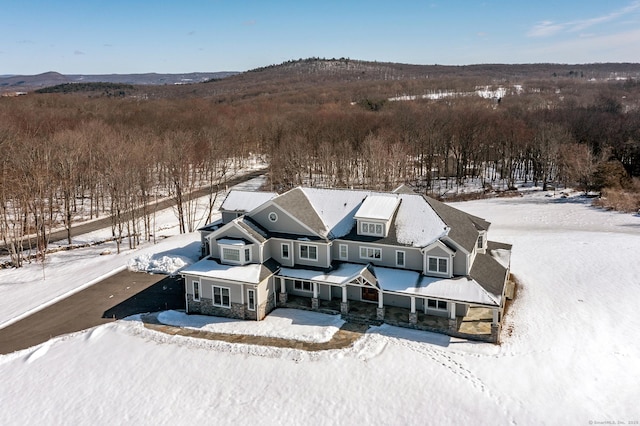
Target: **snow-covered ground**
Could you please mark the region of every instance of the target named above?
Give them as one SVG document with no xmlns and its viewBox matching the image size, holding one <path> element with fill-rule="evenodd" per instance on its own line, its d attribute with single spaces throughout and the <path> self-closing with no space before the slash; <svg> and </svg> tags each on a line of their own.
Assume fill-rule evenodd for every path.
<svg viewBox="0 0 640 426">
<path fill-rule="evenodd" d="M 639 422 L 640 414 L 636 399 L 640 369 L 640 342 L 635 312 L 640 295 L 640 217 L 597 210 L 581 197 L 555 198 L 532 192 L 521 198 L 481 200 L 454 204 L 459 208 L 492 221 L 489 238 L 513 244 L 512 270 L 522 285 L 505 321 L 501 346 L 468 342 L 440 335 L 385 326 L 373 328 L 350 348 L 317 352 L 229 343 L 162 334 L 145 328 L 136 317 L 50 340 L 42 345 L 0 357 L 1 397 L 0 424 L 72 424 L 103 424 L 124 423 L 161 424 L 211 423 L 222 424 L 492 424 L 588 424 L 592 422 Z M 251 322 L 225 322 L 167 312 L 160 317 L 167 322 L 218 331 L 270 335 L 277 329 L 278 337 L 295 337 L 311 321 L 296 311 L 276 310 L 277 322 L 272 326 Z M 311 339 L 327 338 L 338 325 L 329 317 L 304 333 Z M 320 322 L 320 313 L 310 320 Z"/>
</svg>

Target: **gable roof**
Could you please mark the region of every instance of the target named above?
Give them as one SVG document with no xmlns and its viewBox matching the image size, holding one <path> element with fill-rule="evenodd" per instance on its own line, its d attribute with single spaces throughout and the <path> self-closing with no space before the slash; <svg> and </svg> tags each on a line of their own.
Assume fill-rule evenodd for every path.
<svg viewBox="0 0 640 426">
<path fill-rule="evenodd" d="M 273 199 L 272 202 L 292 216 L 305 226 L 318 235 L 323 237 L 327 237 L 328 233 L 327 227 L 320 217 L 301 187 L 297 187 Z"/>
<path fill-rule="evenodd" d="M 484 231 L 488 230 L 490 223 L 481 218 L 474 216 L 452 207 L 434 199 L 427 197 L 423 197 L 427 202 L 450 229 L 448 236 L 454 241 L 460 245 L 469 252 L 473 250 L 477 242 L 479 231 Z"/>
<path fill-rule="evenodd" d="M 225 198 L 220 208 L 221 211 L 236 212 L 249 212 L 277 196 L 278 194 L 274 192 L 248 191 L 235 190 L 231 190 Z"/>
</svg>

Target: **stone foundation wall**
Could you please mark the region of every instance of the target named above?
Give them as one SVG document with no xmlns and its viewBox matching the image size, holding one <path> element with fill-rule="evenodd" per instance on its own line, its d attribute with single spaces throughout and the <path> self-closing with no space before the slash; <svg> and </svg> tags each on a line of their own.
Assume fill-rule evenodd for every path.
<svg viewBox="0 0 640 426">
<path fill-rule="evenodd" d="M 231 318 L 242 319 L 246 319 L 245 308 L 244 304 L 231 303 L 231 308 L 228 308 L 213 306 L 212 299 L 203 298 L 199 301 L 194 301 L 192 295 L 188 294 L 187 297 L 187 312 L 193 314 L 199 314 Z"/>
</svg>

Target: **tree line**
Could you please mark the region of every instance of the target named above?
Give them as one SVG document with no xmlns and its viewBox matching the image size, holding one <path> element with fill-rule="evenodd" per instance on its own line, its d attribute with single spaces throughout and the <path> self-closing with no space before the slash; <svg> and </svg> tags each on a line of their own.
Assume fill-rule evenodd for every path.
<svg viewBox="0 0 640 426">
<path fill-rule="evenodd" d="M 448 98 L 439 100 L 387 101 L 388 93 L 409 93 L 418 81 L 342 86 L 341 96 L 333 96 L 315 86 L 295 95 L 283 88 L 283 96 L 240 97 L 227 101 L 215 97 L 166 99 L 86 98 L 75 95 L 46 94 L 0 99 L 0 238 L 11 254 L 12 264 L 20 266 L 25 250 L 44 256 L 52 228 L 65 227 L 70 244 L 73 221 L 111 215 L 113 239 L 134 248 L 140 241 L 152 239 L 153 199 L 173 197 L 181 233 L 195 229 L 195 206 L 187 195 L 197 188 L 210 187 L 210 201 L 233 165 L 252 154 L 262 154 L 269 162 L 269 189 L 283 191 L 298 185 L 390 190 L 404 183 L 425 194 L 445 198 L 474 182 L 486 189 L 508 190 L 521 181 L 542 186 L 577 185 L 586 191 L 607 187 L 623 190 L 633 188 L 632 177 L 640 177 L 640 113 L 637 106 L 638 84 L 566 84 L 560 92 L 553 85 L 498 99 L 474 97 Z"/>
</svg>

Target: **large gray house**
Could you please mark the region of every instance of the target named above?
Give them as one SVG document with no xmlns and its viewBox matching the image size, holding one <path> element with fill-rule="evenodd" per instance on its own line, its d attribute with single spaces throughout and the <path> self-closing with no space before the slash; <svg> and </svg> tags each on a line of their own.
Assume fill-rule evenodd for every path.
<svg viewBox="0 0 640 426">
<path fill-rule="evenodd" d="M 491 340 L 496 342 L 504 309 L 506 285 L 509 277 L 511 245 L 488 241 L 489 222 L 430 198 L 408 191 L 403 187 L 391 193 L 357 190 L 298 188 L 282 193 L 231 191 L 221 205 L 222 219 L 201 229 L 203 259 L 181 271 L 185 281 L 187 312 L 243 319 L 261 320 L 276 307 L 287 305 L 288 299 L 309 300 L 309 309 L 317 309 L 330 301 L 344 315 L 348 315 L 355 304 L 369 303 L 379 321 L 385 321 L 385 309 L 405 310 L 407 318 L 400 323 L 418 328 L 418 316 L 448 321 L 449 327 L 441 331 L 455 336 L 460 321 L 473 307 L 490 311 Z"/>
</svg>

